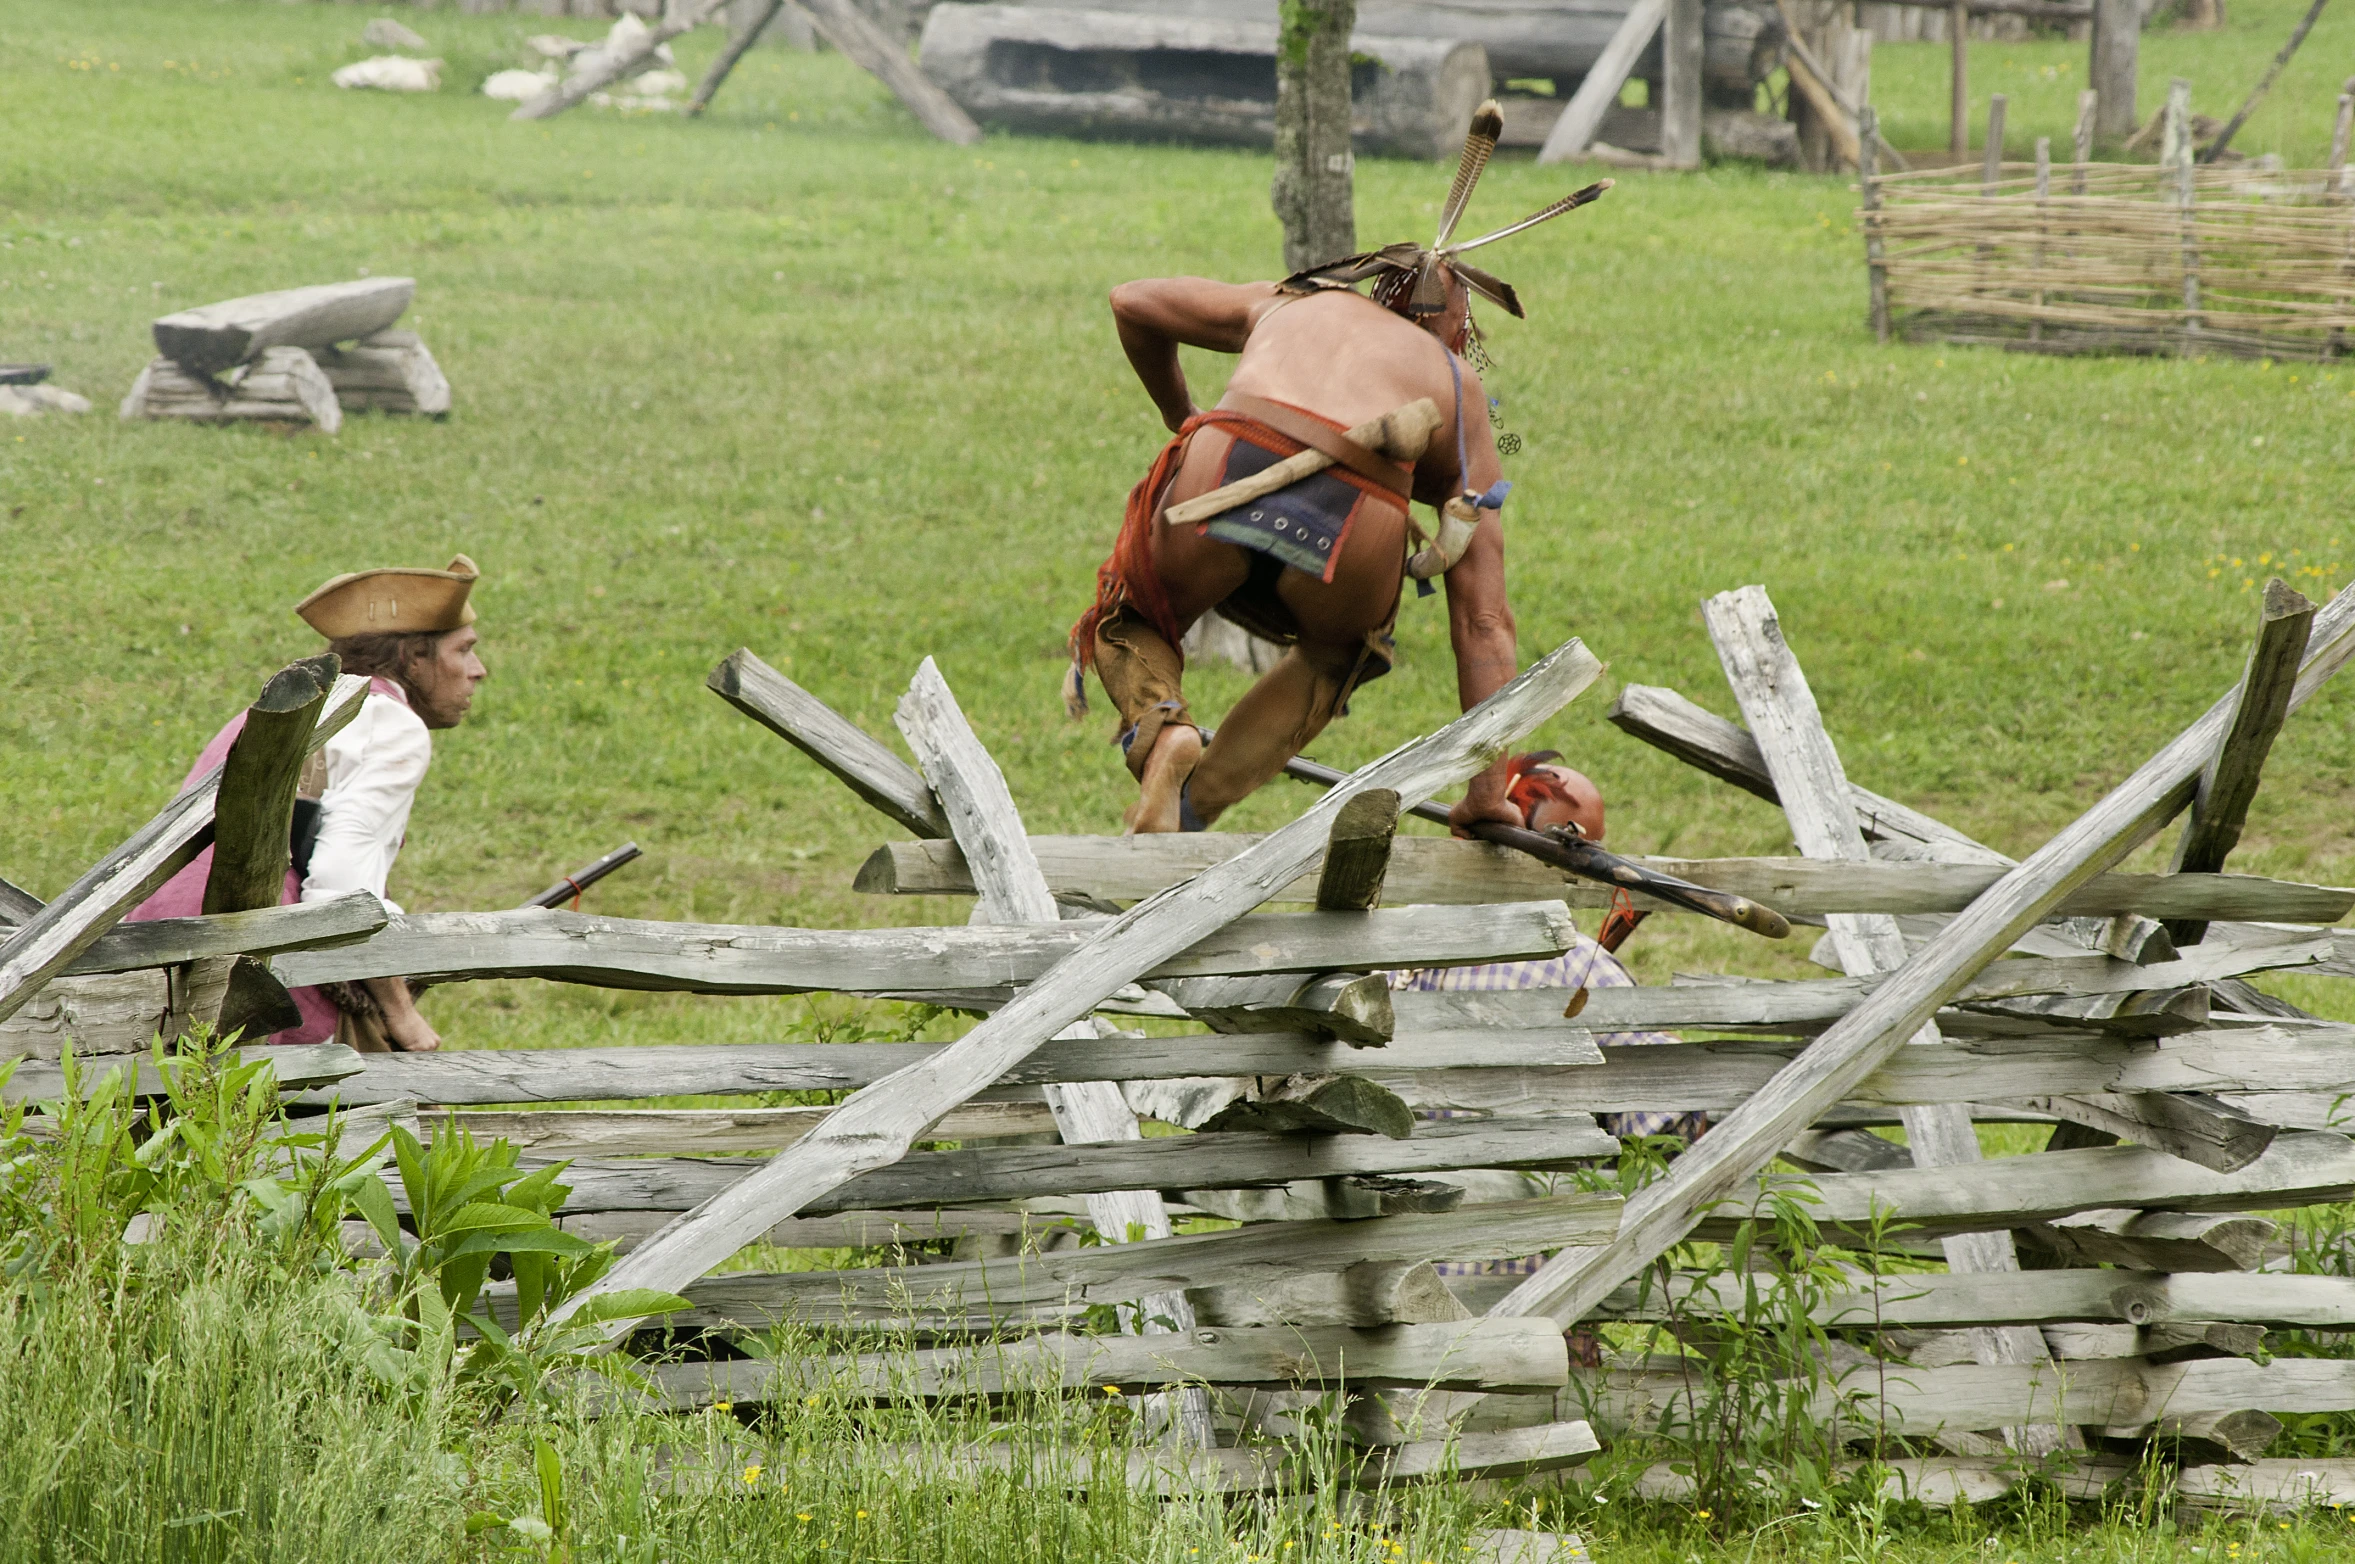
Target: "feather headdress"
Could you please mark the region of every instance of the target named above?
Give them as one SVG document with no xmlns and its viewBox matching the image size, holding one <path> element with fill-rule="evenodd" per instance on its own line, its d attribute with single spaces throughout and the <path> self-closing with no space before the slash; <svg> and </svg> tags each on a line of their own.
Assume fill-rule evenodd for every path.
<svg viewBox="0 0 2355 1564">
<path fill-rule="evenodd" d="M 1523 319 L 1524 313 L 1513 287 L 1496 276 L 1458 260 L 1462 254 L 1533 227 L 1591 202 L 1613 186 L 1613 180 L 1602 180 L 1574 192 L 1519 221 L 1472 240 L 1449 243 L 1501 135 L 1504 123 L 1497 103 L 1489 99 L 1475 112 L 1457 169 L 1444 202 L 1436 237 L 1428 248 L 1406 240 L 1298 272 L 1278 285 L 1286 292 L 1300 293 L 1351 287 L 1372 277 L 1378 296 L 1406 294 L 1405 313 L 1416 316 L 1436 314 L 1446 309 L 1448 275 L 1460 278 L 1469 289 Z"/>
</svg>

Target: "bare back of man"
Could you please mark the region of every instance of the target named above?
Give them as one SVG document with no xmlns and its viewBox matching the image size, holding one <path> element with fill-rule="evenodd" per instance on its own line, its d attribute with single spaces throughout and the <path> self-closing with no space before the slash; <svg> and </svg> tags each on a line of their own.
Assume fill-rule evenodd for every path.
<svg viewBox="0 0 2355 1564">
<path fill-rule="evenodd" d="M 1164 511 L 1226 483 L 1239 428 L 1219 417 L 1276 402 L 1343 431 L 1425 398 L 1441 411 L 1442 427 L 1399 484 L 1427 505 L 1495 484 L 1499 470 L 1479 379 L 1450 348 L 1461 346 L 1469 307 L 1460 284 L 1451 288 L 1446 311 L 1415 321 L 1352 291 L 1285 292 L 1276 285 L 1179 278 L 1127 283 L 1111 300 L 1124 350 L 1169 427 L 1182 433 L 1197 416 L 1177 354 L 1181 345 L 1240 354 L 1217 416 L 1193 427 L 1155 493 L 1148 494 L 1150 583 L 1168 614 L 1115 611 L 1095 626 L 1095 667 L 1121 714 L 1141 795 L 1128 823 L 1137 832 L 1200 828 L 1276 774 L 1344 707 L 1353 689 L 1390 667 L 1389 632 L 1398 608 L 1410 534 L 1407 510 L 1395 495 L 1365 484 L 1325 574 L 1280 566 L 1262 552 L 1213 536 L 1207 527 L 1168 524 Z M 1444 576 L 1463 704 L 1475 705 L 1515 673 L 1514 628 L 1504 588 L 1502 535 L 1495 511 L 1483 511 L 1468 550 Z M 1206 748 L 1177 687 L 1182 663 L 1167 640 L 1213 609 L 1288 644 L 1288 654 L 1232 709 Z M 1476 780 L 1458 815 L 1518 823 L 1500 771 Z"/>
</svg>

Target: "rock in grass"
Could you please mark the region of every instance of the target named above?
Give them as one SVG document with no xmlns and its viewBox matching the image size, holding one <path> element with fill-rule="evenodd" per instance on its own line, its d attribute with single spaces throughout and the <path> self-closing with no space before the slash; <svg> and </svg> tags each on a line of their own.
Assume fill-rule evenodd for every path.
<svg viewBox="0 0 2355 1564">
<path fill-rule="evenodd" d="M 85 398 L 54 386 L 43 384 L 0 384 L 0 413 L 20 417 L 35 416 L 45 413 L 88 413 L 93 405 Z"/>
<path fill-rule="evenodd" d="M 377 48 L 409 50 L 422 53 L 430 48 L 428 42 L 419 35 L 393 19 L 379 17 L 368 22 L 361 35 L 363 42 Z"/>
</svg>

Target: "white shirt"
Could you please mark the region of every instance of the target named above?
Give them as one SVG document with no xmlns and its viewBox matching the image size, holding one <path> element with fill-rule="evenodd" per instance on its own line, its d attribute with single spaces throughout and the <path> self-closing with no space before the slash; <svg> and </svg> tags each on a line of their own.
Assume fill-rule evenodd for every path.
<svg viewBox="0 0 2355 1564">
<path fill-rule="evenodd" d="M 362 889 L 383 898 L 390 871 L 401 847 L 413 801 L 431 761 L 430 732 L 401 695 L 371 691 L 353 721 L 326 743 L 327 786 L 321 799 L 321 822 L 300 899 L 308 903 Z"/>
</svg>

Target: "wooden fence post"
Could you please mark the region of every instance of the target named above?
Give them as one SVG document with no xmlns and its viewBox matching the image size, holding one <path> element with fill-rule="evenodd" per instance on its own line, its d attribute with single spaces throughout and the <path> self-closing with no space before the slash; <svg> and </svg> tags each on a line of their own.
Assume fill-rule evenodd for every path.
<svg viewBox="0 0 2355 1564">
<path fill-rule="evenodd" d="M 1714 1203 L 1728 1196 L 1874 1068 L 1897 1053 L 1965 979 L 1981 970 L 2085 879 L 2113 867 L 2190 803 L 2201 771 L 2227 728 L 2235 698 L 2228 695 L 2085 813 L 1987 891 L 1896 973 L 1674 1163 L 1669 1174 L 1630 1200 L 1619 1237 L 1608 1245 L 1564 1250 L 1489 1311 L 1499 1315 L 1544 1312 L 1565 1323 L 1584 1318 L 1601 1299 L 1683 1239 Z M 2355 588 L 2340 594 L 2320 615 L 2292 707 L 2355 656 Z"/>
<path fill-rule="evenodd" d="M 212 839 L 214 811 L 222 774 L 218 768 L 196 782 L 100 862 L 0 941 L 0 1021 L 10 1016 L 130 910 L 195 858 Z M 366 681 L 347 677 L 337 682 L 330 710 L 313 726 L 308 747 L 314 749 L 355 716 L 366 691 Z"/>
<path fill-rule="evenodd" d="M 2091 161 L 2099 96 L 2092 88 L 2080 90 L 2078 97 L 2078 113 L 2073 136 L 2073 194 L 2086 195 L 2088 186 L 2088 166 Z"/>
<path fill-rule="evenodd" d="M 2237 695 L 2232 725 L 2200 778 L 2199 789 L 2169 865 L 2169 873 L 2219 873 L 2238 841 L 2267 756 L 2284 722 L 2298 664 L 2310 637 L 2316 606 L 2277 577 L 2269 581 L 2264 592 L 2258 637 Z M 2205 920 L 2170 920 L 2165 928 L 2178 947 L 2200 944 L 2206 934 Z"/>
<path fill-rule="evenodd" d="M 2327 194 L 2343 194 L 2346 183 L 2345 170 L 2348 161 L 2351 131 L 2355 131 L 2355 92 L 2342 91 L 2337 100 L 2337 107 L 2328 165 L 2331 176 Z"/>
<path fill-rule="evenodd" d="M 1749 586 L 1708 600 L 1703 606 L 1705 622 L 1752 735 L 1757 740 L 1801 852 L 1809 857 L 1864 863 L 1869 860 L 1843 769 L 1800 665 L 1786 643 L 1765 590 Z M 1967 1106 L 1953 1104 L 1902 1108 L 1900 1112 L 1916 1166 L 1962 1166 L 1983 1160 Z M 1841 964 L 1852 977 L 1891 972 L 1906 965 L 1906 946 L 1895 919 L 1886 915 L 1833 914 L 1828 921 Z M 2009 1233 L 1974 1233 L 1944 1241 L 1951 1272 L 2017 1272 L 2017 1257 Z M 2034 1329 L 1989 1330 L 1975 1338 L 1975 1354 L 1982 1363 L 2035 1362 L 2050 1356 Z M 2018 1428 L 2011 1435 L 2022 1451 L 2042 1455 L 2058 1447 L 2049 1430 Z M 1933 1046 L 1942 1039 L 1931 1022 L 1912 1041 Z"/>
<path fill-rule="evenodd" d="M 560 1322 L 597 1297 L 638 1288 L 674 1288 L 695 1280 L 779 1221 L 858 1174 L 897 1162 L 923 1129 L 991 1084 L 1114 992 L 1247 912 L 1292 882 L 1324 852 L 1332 818 L 1356 793 L 1383 786 L 1418 800 L 1473 775 L 1599 677 L 1600 663 L 1575 639 L 1550 654 L 1456 722 L 1371 764 L 1254 847 L 1114 919 L 958 1042 L 853 1094 L 819 1130 L 664 1228 L 559 1311 Z M 631 1319 L 600 1322 L 608 1341 L 628 1334 Z"/>
<path fill-rule="evenodd" d="M 1983 164 L 1982 194 L 1992 196 L 2002 175 L 2004 136 L 2008 98 L 2005 94 L 1998 93 L 1991 95 Z"/>
<path fill-rule="evenodd" d="M 1861 110 L 1859 124 L 1859 166 L 1868 274 L 1868 319 L 1878 342 L 1885 345 L 1891 338 L 1886 270 L 1883 257 L 1883 243 L 1878 224 L 1881 201 L 1878 179 L 1879 132 L 1877 110 L 1868 105 Z"/>
<path fill-rule="evenodd" d="M 2039 136 L 2035 143 L 2035 194 L 2038 212 L 2037 225 L 2038 236 L 2034 251 L 2035 266 L 2040 278 L 2047 261 L 2047 205 L 2050 196 L 2051 178 L 2051 138 Z M 2041 318 L 2032 318 L 2029 327 L 2029 341 L 2041 341 Z M 2040 311 L 2044 303 L 2044 289 L 2040 286 L 2033 292 L 2033 302 Z"/>
<path fill-rule="evenodd" d="M 2091 38 L 2088 83 L 2097 96 L 2093 138 L 2104 146 L 2115 147 L 2129 139 L 2137 128 L 2136 96 L 2139 40 L 2143 10 L 2140 0 L 2093 0 L 2094 14 Z"/>
<path fill-rule="evenodd" d="M 979 899 L 975 921 L 1055 924 L 1061 917 L 999 766 L 978 739 L 932 658 L 926 657 L 897 709 L 897 724 L 921 764 L 973 873 Z M 1139 1140 L 1138 1120 L 1115 1083 L 1092 1081 L 1047 1086 L 1042 1089 L 1063 1140 L 1070 1144 Z M 1107 1244 L 1172 1236 L 1173 1229 L 1161 1194 L 1149 1189 L 1087 1195 L 1090 1221 Z M 1168 1321 L 1163 1331 L 1191 1332 L 1194 1314 L 1182 1289 L 1150 1296 L 1130 1325 L 1130 1334 L 1154 1333 L 1156 1318 Z M 1198 1449 L 1215 1443 L 1205 1393 L 1197 1389 L 1179 1392 L 1176 1408 L 1184 1441 Z M 1061 1038 L 1091 1040 L 1102 1036 L 1092 1016 L 1076 1022 Z"/>
<path fill-rule="evenodd" d="M 1700 165 L 1704 54 L 1703 11 L 1701 0 L 1670 0 L 1663 28 L 1663 86 L 1660 154 L 1676 168 L 1696 168 Z"/>
<path fill-rule="evenodd" d="M 2163 121 L 2161 190 L 2171 196 L 2179 211 L 2183 320 L 2183 352 L 2192 353 L 2201 330 L 2199 260 L 2195 227 L 2195 167 L 2189 105 L 2191 84 L 2184 78 L 2172 78 L 2169 85 Z"/>
<path fill-rule="evenodd" d="M 1950 86 L 1950 150 L 1958 162 L 1968 156 L 1968 74 L 1967 55 L 1968 11 L 1966 0 L 1953 0 L 1948 13 L 1951 39 Z"/>
</svg>

